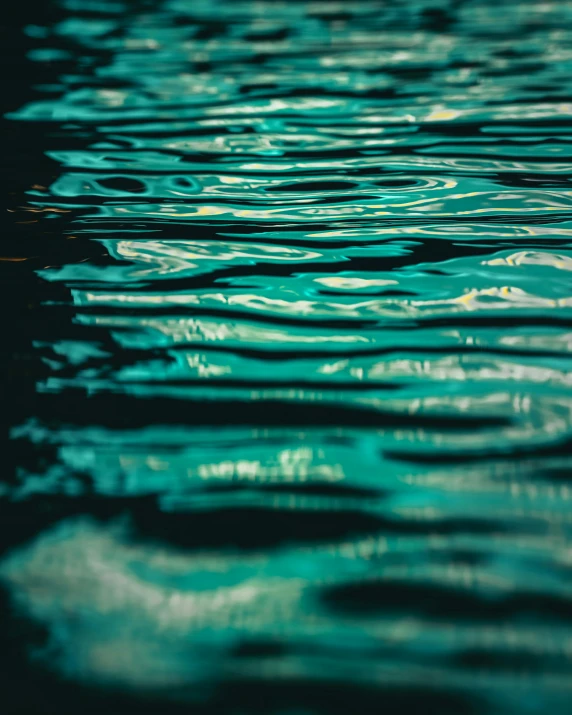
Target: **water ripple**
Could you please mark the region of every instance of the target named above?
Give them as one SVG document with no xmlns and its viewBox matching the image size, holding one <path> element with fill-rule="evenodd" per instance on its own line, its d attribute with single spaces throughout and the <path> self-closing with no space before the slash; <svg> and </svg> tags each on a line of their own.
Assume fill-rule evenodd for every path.
<svg viewBox="0 0 572 715">
<path fill-rule="evenodd" d="M 14 36 L 6 45 L 22 72 L 5 125 L 14 144 L 7 156 L 10 204 L 0 272 L 6 278 L 7 346 L 1 349 L 9 406 L 6 475 L 0 483 L 2 551 L 0 578 L 14 617 L 5 625 L 11 651 L 1 688 L 18 712 L 45 712 L 43 696 L 63 715 L 91 706 L 112 712 L 277 713 L 418 713 L 450 715 L 568 712 L 572 650 L 570 446 L 572 442 L 572 7 L 569 2 L 417 0 L 377 1 L 50 0 L 35 19 L 15 7 Z"/>
</svg>

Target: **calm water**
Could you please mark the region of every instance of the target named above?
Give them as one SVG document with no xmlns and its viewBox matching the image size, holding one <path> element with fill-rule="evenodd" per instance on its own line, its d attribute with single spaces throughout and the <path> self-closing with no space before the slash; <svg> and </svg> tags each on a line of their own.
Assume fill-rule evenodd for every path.
<svg viewBox="0 0 572 715">
<path fill-rule="evenodd" d="M 1 50 L 11 63 L 2 90 L 8 97 L 3 181 L 10 203 L 0 262 L 5 317 L 2 359 L 8 432 L 0 494 L 4 654 L 2 693 L 13 713 L 215 713 L 219 715 L 313 715 L 416 712 L 431 715 L 565 714 L 572 703 L 572 456 L 572 3 L 529 0 L 300 2 L 188 0 L 62 0 L 12 8 Z"/>
</svg>

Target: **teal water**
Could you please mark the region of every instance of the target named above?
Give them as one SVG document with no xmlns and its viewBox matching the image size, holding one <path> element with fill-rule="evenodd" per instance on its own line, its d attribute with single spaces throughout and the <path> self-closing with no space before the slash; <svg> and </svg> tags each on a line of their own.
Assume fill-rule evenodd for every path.
<svg viewBox="0 0 572 715">
<path fill-rule="evenodd" d="M 529 0 L 292 1 L 168 0 L 161 1 L 49 0 L 37 14 L 16 9 L 4 52 L 16 58 L 5 128 L 10 145 L 4 164 L 10 204 L 0 263 L 8 311 L 2 355 L 9 436 L 0 491 L 0 575 L 9 616 L 3 691 L 17 713 L 133 712 L 306 715 L 413 712 L 440 715 L 566 714 L 572 700 L 572 456 L 572 3 Z"/>
</svg>

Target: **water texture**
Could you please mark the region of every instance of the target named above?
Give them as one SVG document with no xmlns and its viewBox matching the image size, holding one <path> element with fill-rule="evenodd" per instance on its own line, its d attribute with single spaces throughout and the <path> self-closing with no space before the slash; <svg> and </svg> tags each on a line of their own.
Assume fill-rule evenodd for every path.
<svg viewBox="0 0 572 715">
<path fill-rule="evenodd" d="M 3 693 L 17 713 L 211 713 L 235 715 L 321 715 L 416 712 L 429 715 L 566 714 L 572 700 L 572 453 L 572 3 L 530 0 L 254 1 L 229 0 L 50 0 L 34 13 L 23 3 L 13 9 L 1 52 L 9 59 L 3 179 L 10 203 L 0 262 L 5 320 L 2 359 L 7 436 L 0 487 L 0 578 L 5 599 Z"/>
</svg>

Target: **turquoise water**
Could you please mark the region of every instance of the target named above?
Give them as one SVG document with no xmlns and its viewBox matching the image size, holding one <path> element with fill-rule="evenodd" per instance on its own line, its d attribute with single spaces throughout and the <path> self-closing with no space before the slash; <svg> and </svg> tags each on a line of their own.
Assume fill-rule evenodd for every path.
<svg viewBox="0 0 572 715">
<path fill-rule="evenodd" d="M 304 715 L 413 712 L 444 715 L 568 712 L 572 679 L 571 481 L 572 393 L 572 3 L 527 1 L 297 2 L 186 0 L 139 2 L 61 0 L 46 3 L 37 17 L 21 9 L 11 41 L 21 48 L 6 125 L 12 153 L 6 161 L 11 206 L 0 268 L 6 280 L 7 344 L 3 347 L 10 442 L 0 494 L 2 520 L 0 574 L 10 615 L 10 665 L 3 688 L 19 712 L 107 711 Z"/>
</svg>

